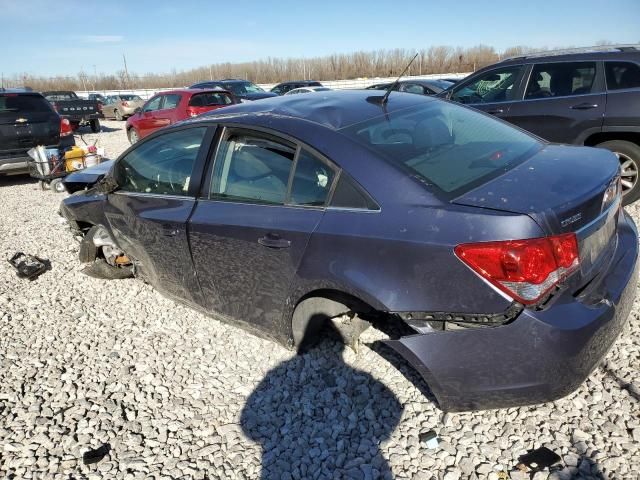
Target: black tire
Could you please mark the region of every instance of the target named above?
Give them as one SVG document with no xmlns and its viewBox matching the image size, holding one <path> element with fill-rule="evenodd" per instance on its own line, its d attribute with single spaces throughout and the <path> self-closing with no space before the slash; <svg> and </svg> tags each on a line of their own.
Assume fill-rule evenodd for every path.
<svg viewBox="0 0 640 480">
<path fill-rule="evenodd" d="M 134 128 L 130 128 L 127 133 L 128 138 L 130 142 L 132 145 L 138 142 L 139 140 L 138 132 Z"/>
<path fill-rule="evenodd" d="M 118 109 L 117 108 L 114 112 L 115 120 L 120 121 L 124 120 L 123 116 L 122 115 Z"/>
<path fill-rule="evenodd" d="M 623 205 L 628 205 L 640 198 L 640 146 L 632 142 L 620 140 L 613 140 L 598 144 L 597 147 L 608 149 L 617 155 L 620 161 L 622 172 L 623 199 L 622 200 Z"/>
<path fill-rule="evenodd" d="M 45 191 L 50 189 L 50 187 L 48 183 L 42 180 L 41 180 L 38 182 L 41 189 L 41 190 Z"/>
<path fill-rule="evenodd" d="M 110 266 L 103 258 L 97 258 L 94 262 L 85 267 L 82 271 L 85 274 L 94 278 L 112 280 L 124 279 L 133 277 L 133 267 L 129 266 L 117 267 Z"/>
<path fill-rule="evenodd" d="M 54 179 L 50 182 L 49 186 L 54 192 L 59 193 L 64 193 L 66 190 L 63 183 L 62 184 L 62 179 L 58 178 L 55 179 Z"/>
<path fill-rule="evenodd" d="M 94 133 L 98 133 L 100 130 L 100 123 L 99 119 L 94 119 L 90 121 L 90 123 L 91 131 Z"/>
</svg>

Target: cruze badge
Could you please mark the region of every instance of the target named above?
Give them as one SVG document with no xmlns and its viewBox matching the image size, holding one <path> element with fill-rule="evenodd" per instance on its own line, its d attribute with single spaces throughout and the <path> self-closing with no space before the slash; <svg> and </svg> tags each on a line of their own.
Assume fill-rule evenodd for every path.
<svg viewBox="0 0 640 480">
<path fill-rule="evenodd" d="M 564 227 L 576 222 L 582 218 L 582 213 L 578 213 L 561 221 L 561 226 Z"/>
</svg>

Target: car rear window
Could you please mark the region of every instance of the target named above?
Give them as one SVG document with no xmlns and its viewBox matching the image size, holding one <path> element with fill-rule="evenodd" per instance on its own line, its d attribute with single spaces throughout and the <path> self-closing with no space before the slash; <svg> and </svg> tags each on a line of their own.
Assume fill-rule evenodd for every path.
<svg viewBox="0 0 640 480">
<path fill-rule="evenodd" d="M 231 97 L 227 94 L 219 92 L 208 92 L 206 93 L 196 94 L 192 96 L 189 102 L 189 106 L 200 107 L 212 106 L 219 105 L 228 105 L 233 103 Z"/>
<path fill-rule="evenodd" d="M 345 135 L 368 147 L 377 154 L 400 167 L 410 175 L 415 176 L 425 184 L 436 187 L 442 195 L 453 198 L 509 170 L 543 147 L 543 143 L 516 128 L 474 110 L 442 101 L 433 102 L 381 115 L 371 120 L 346 127 L 340 130 Z"/>
<path fill-rule="evenodd" d="M 614 90 L 634 88 L 640 88 L 640 66 L 634 63 L 628 62 L 606 62 L 605 65 L 607 86 L 608 90 Z"/>
<path fill-rule="evenodd" d="M 43 97 L 34 95 L 10 95 L 0 95 L 0 114 L 6 113 L 25 112 L 51 112 L 52 110 L 50 105 Z"/>
</svg>

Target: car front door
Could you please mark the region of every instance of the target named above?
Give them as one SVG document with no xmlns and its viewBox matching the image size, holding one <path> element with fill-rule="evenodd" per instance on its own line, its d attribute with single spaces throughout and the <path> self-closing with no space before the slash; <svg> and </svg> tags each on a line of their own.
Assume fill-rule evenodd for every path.
<svg viewBox="0 0 640 480">
<path fill-rule="evenodd" d="M 167 132 L 139 143 L 125 156 L 116 162 L 112 174 L 118 186 L 114 192 L 108 194 L 104 212 L 110 229 L 116 242 L 132 260 L 143 277 L 159 290 L 198 305 L 201 301 L 200 291 L 192 263 L 186 229 L 187 221 L 193 210 L 201 172 L 205 162 L 211 140 L 213 127 L 192 125 Z"/>
<path fill-rule="evenodd" d="M 500 67 L 486 71 L 477 75 L 473 75 L 468 79 L 455 86 L 447 97 L 452 100 L 471 106 L 475 108 L 502 118 L 508 115 L 513 101 L 520 95 L 525 69 L 524 65 L 512 65 L 504 67 Z"/>
<path fill-rule="evenodd" d="M 601 131 L 606 105 L 606 98 L 602 65 L 594 62 L 561 62 L 537 64 L 532 67 L 528 83 L 521 100 L 513 103 L 508 113 L 502 118 L 551 142 L 582 144 L 587 136 Z"/>
<path fill-rule="evenodd" d="M 181 100 L 181 94 L 165 94 L 163 102 L 160 109 L 154 113 L 154 117 L 155 121 L 154 125 L 154 129 L 161 128 L 175 123 L 182 118 L 177 117 L 177 108 Z"/>
<path fill-rule="evenodd" d="M 163 95 L 156 95 L 149 100 L 143 107 L 137 122 L 137 126 L 139 138 L 144 138 L 156 129 L 156 122 L 155 113 L 162 107 Z"/>
<path fill-rule="evenodd" d="M 283 312 L 291 283 L 310 237 L 321 219 L 334 177 L 334 168 L 327 162 L 302 147 L 278 137 L 244 129 L 226 128 L 217 149 L 210 184 L 199 201 L 190 220 L 189 233 L 193 259 L 207 308 L 244 323 L 262 326 L 265 331 L 283 332 Z"/>
</svg>

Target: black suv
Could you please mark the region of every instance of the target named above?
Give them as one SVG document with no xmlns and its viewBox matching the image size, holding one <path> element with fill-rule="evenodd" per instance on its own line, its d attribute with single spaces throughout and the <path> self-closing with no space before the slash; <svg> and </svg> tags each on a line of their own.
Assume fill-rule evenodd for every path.
<svg viewBox="0 0 640 480">
<path fill-rule="evenodd" d="M 265 91 L 260 87 L 249 81 L 241 79 L 225 79 L 221 80 L 215 80 L 199 82 L 189 87 L 191 89 L 209 89 L 217 87 L 231 92 L 242 101 L 252 101 L 276 96 L 275 94 Z"/>
<path fill-rule="evenodd" d="M 321 87 L 322 85 L 319 81 L 304 80 L 300 80 L 298 81 L 294 81 L 282 82 L 271 88 L 270 92 L 279 95 L 283 95 L 289 91 L 297 88 L 308 87 Z"/>
<path fill-rule="evenodd" d="M 490 113 L 525 129 L 551 142 L 602 147 L 613 151 L 620 159 L 622 173 L 623 203 L 627 205 L 640 197 L 639 171 L 640 167 L 640 46 L 608 46 L 595 48 L 550 52 L 511 58 L 477 71 L 439 95 Z"/>
<path fill-rule="evenodd" d="M 0 175 L 28 173 L 28 158 L 27 151 L 31 148 L 38 145 L 63 148 L 74 145 L 75 141 L 69 124 L 63 125 L 63 120 L 55 111 L 49 102 L 39 93 L 26 90 L 10 90 L 0 88 Z M 64 134 L 60 135 L 64 128 Z"/>
</svg>

